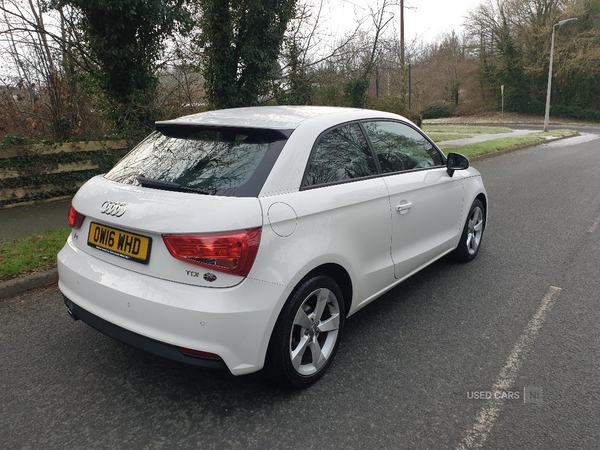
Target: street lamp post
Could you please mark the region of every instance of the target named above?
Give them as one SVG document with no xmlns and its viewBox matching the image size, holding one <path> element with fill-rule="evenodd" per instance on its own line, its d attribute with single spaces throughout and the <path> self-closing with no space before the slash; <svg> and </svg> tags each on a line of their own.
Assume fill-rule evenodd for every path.
<svg viewBox="0 0 600 450">
<path fill-rule="evenodd" d="M 554 44 L 556 27 L 561 26 L 569 22 L 577 20 L 577 18 L 570 18 L 560 21 L 553 25 L 551 44 L 550 58 L 548 79 L 547 88 L 546 107 L 545 111 L 544 128 L 543 127 L 544 132 L 548 132 L 549 116 L 550 108 L 551 86 L 552 79 L 553 59 Z"/>
</svg>

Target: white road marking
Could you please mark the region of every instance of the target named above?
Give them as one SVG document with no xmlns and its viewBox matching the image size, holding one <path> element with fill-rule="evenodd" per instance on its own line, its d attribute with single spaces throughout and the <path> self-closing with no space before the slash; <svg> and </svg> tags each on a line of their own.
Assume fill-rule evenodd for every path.
<svg viewBox="0 0 600 450">
<path fill-rule="evenodd" d="M 549 311 L 552 307 L 561 290 L 559 287 L 550 286 L 549 290 L 543 298 L 539 309 L 527 325 L 513 348 L 492 388 L 492 397 L 485 405 L 476 417 L 474 425 L 466 431 L 466 435 L 456 449 L 461 450 L 480 448 L 486 440 L 498 417 L 500 412 L 506 401 L 506 397 L 495 393 L 508 391 L 512 388 L 516 380 L 525 353 L 529 351 L 537 336 L 544 322 Z"/>
<path fill-rule="evenodd" d="M 577 145 L 593 141 L 599 139 L 600 135 L 581 132 L 579 136 L 572 137 L 565 139 L 559 140 L 544 144 L 546 148 L 547 147 L 561 147 Z"/>
<path fill-rule="evenodd" d="M 588 233 L 594 233 L 600 224 L 600 213 L 597 219 L 593 225 L 588 229 Z"/>
</svg>

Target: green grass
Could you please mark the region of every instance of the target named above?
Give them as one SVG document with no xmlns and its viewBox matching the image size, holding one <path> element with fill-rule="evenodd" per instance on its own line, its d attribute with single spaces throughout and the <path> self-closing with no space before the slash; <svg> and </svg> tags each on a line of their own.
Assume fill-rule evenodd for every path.
<svg viewBox="0 0 600 450">
<path fill-rule="evenodd" d="M 551 137 L 558 138 L 578 135 L 577 131 L 562 129 L 564 130 L 556 130 L 545 133 L 543 132 L 536 133 L 526 136 L 512 137 L 494 140 L 447 149 L 446 152 L 456 152 L 468 157 L 472 157 L 529 146 L 545 142 L 547 137 Z"/>
<path fill-rule="evenodd" d="M 29 237 L 13 240 L 0 240 L 0 281 L 4 281 L 28 273 L 51 269 L 56 266 L 56 255 L 65 243 L 70 231 L 68 228 L 55 228 L 39 232 Z"/>
<path fill-rule="evenodd" d="M 438 133 L 432 132 L 434 133 L 428 133 L 428 136 L 436 143 L 445 142 L 443 141 L 457 140 L 466 139 L 472 137 L 471 135 L 461 134 L 452 134 Z"/>
<path fill-rule="evenodd" d="M 511 129 L 504 127 L 476 126 L 468 125 L 424 125 L 423 130 L 427 133 L 452 133 L 475 134 L 489 134 L 510 133 Z"/>
<path fill-rule="evenodd" d="M 543 142 L 545 138 L 538 136 L 520 136 L 522 137 L 506 138 L 461 146 L 445 150 L 448 152 L 456 152 L 468 157 L 480 156 L 486 154 L 512 149 Z"/>
<path fill-rule="evenodd" d="M 548 132 L 540 132 L 539 134 L 543 136 L 556 137 L 561 137 L 576 136 L 580 134 L 577 131 L 568 129 L 559 129 L 555 130 L 551 130 Z"/>
</svg>

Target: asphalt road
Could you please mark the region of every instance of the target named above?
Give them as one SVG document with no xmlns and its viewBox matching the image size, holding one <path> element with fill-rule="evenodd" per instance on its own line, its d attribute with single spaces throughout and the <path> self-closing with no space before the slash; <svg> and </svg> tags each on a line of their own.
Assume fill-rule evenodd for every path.
<svg viewBox="0 0 600 450">
<path fill-rule="evenodd" d="M 327 376 L 305 391 L 287 391 L 270 386 L 259 374 L 236 378 L 223 372 L 213 372 L 168 362 L 120 344 L 67 317 L 59 292 L 52 287 L 0 302 L 0 447 L 7 449 L 151 448 L 254 449 L 264 448 L 343 449 L 375 448 L 450 449 L 477 447 L 499 449 L 544 449 L 597 448 L 600 444 L 600 276 L 600 136 L 586 135 L 484 160 L 475 165 L 483 172 L 491 203 L 490 219 L 480 254 L 474 262 L 461 265 L 445 259 L 434 264 L 348 320 L 339 353 Z"/>
</svg>

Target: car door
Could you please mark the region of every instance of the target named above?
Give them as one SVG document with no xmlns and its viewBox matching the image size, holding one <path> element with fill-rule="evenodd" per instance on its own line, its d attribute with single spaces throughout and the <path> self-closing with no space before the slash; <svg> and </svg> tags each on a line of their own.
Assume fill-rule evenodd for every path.
<svg viewBox="0 0 600 450">
<path fill-rule="evenodd" d="M 390 244 L 391 224 L 389 220 L 390 211 L 388 190 L 378 171 L 376 162 L 359 123 L 353 122 L 332 128 L 322 133 L 315 143 L 304 174 L 300 192 L 278 196 L 278 201 L 289 203 L 297 213 L 298 225 L 294 241 L 302 243 L 303 249 L 296 252 L 304 251 L 318 256 L 319 261 L 315 260 L 313 266 L 322 263 L 337 263 L 346 269 L 351 277 L 354 297 L 363 300 L 371 298 L 394 281 L 393 264 L 390 254 Z M 351 306 L 357 307 L 358 303 Z"/>
<path fill-rule="evenodd" d="M 410 125 L 394 121 L 384 120 L 363 122 L 365 129 L 374 150 L 390 195 L 392 231 L 391 253 L 394 266 L 394 274 L 397 279 L 403 279 L 433 260 L 453 249 L 456 245 L 460 234 L 463 204 L 463 183 L 460 174 L 456 171 L 452 177 L 446 171 L 443 155 L 424 135 Z"/>
</svg>

